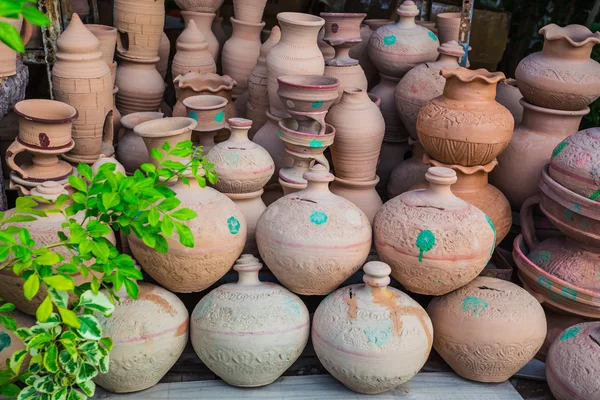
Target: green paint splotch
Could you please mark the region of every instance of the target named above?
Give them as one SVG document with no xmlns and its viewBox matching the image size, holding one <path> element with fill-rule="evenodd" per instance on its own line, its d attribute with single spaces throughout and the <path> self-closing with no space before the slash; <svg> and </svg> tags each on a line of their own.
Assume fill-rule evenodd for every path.
<svg viewBox="0 0 600 400">
<path fill-rule="evenodd" d="M 493 232 L 493 240 L 492 247 L 490 253 L 490 258 L 493 254 L 493 252 L 496 244 L 497 236 L 496 229 L 491 219 L 486 215 L 485 216 L 487 221 Z"/>
<path fill-rule="evenodd" d="M 575 338 L 578 334 L 580 332 L 581 328 L 580 326 L 573 326 L 564 331 L 560 338 L 560 341 L 563 342 L 569 339 Z"/>
<path fill-rule="evenodd" d="M 561 290 L 561 293 L 563 297 L 573 300 L 576 300 L 577 298 L 577 291 L 571 288 L 563 286 Z"/>
<path fill-rule="evenodd" d="M 236 217 L 232 216 L 227 219 L 228 228 L 231 234 L 235 235 L 235 234 L 239 233 L 241 226 L 240 222 L 239 221 Z"/>
<path fill-rule="evenodd" d="M 383 39 L 383 41 L 386 46 L 390 46 L 395 44 L 397 40 L 396 36 L 394 35 L 388 35 L 390 36 L 385 36 Z"/>
<path fill-rule="evenodd" d="M 542 286 L 548 289 L 552 289 L 552 282 L 547 278 L 543 276 L 540 276 L 538 279 L 538 283 Z"/>
<path fill-rule="evenodd" d="M 310 214 L 309 218 L 311 222 L 317 225 L 321 225 L 327 222 L 328 218 L 328 217 L 325 212 L 315 210 Z"/>
<path fill-rule="evenodd" d="M 589 199 L 594 201 L 595 200 L 599 198 L 600 196 L 600 189 L 596 191 L 589 196 Z"/>
<path fill-rule="evenodd" d="M 462 304 L 462 308 L 464 312 L 473 312 L 473 315 L 477 317 L 480 315 L 480 312 L 488 308 L 488 303 L 484 300 L 480 298 L 473 296 L 466 296 L 463 300 Z"/>
<path fill-rule="evenodd" d="M 323 101 L 314 101 L 311 106 L 313 109 L 317 109 L 323 106 Z"/>
<path fill-rule="evenodd" d="M 309 143 L 310 147 L 316 148 L 320 147 L 323 147 L 323 141 L 321 140 L 316 139 L 312 139 Z"/>
<path fill-rule="evenodd" d="M 424 253 L 431 250 L 435 244 L 435 238 L 434 233 L 429 230 L 423 230 L 418 234 L 416 241 L 416 246 L 420 249 L 418 260 L 420 262 L 422 262 L 423 256 Z"/>
<path fill-rule="evenodd" d="M 368 341 L 374 344 L 379 347 L 389 343 L 392 338 L 392 324 L 390 320 L 386 326 L 373 327 L 373 326 L 365 328 L 364 333 L 366 336 Z"/>
<path fill-rule="evenodd" d="M 285 313 L 291 316 L 300 316 L 301 312 L 301 308 L 300 307 L 293 299 L 289 298 L 286 297 L 283 302 L 284 306 Z"/>
<path fill-rule="evenodd" d="M 221 111 L 215 115 L 215 121 L 219 122 L 220 123 L 224 121 L 225 115 L 224 111 Z"/>
<path fill-rule="evenodd" d="M 198 114 L 194 111 L 190 111 L 192 112 L 189 112 L 188 117 L 193 119 L 197 121 L 199 120 Z"/>
<path fill-rule="evenodd" d="M 438 39 L 434 33 L 430 31 L 428 31 L 428 34 L 431 39 L 435 41 L 438 41 Z"/>
<path fill-rule="evenodd" d="M 563 141 L 553 150 L 552 157 L 555 157 L 559 155 L 562 151 L 568 144 L 566 141 Z"/>
<path fill-rule="evenodd" d="M 530 258 L 530 260 L 538 266 L 546 266 L 551 260 L 552 256 L 551 252 L 543 250 L 544 251 L 539 251 L 533 254 Z"/>
</svg>

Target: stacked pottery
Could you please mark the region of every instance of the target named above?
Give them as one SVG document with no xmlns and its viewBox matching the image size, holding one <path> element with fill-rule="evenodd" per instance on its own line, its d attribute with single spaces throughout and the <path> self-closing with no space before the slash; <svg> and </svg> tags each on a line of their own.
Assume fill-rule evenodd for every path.
<svg viewBox="0 0 600 400">
<path fill-rule="evenodd" d="M 119 53 L 118 55 L 121 61 L 117 69 L 116 78 L 116 84 L 119 90 L 116 96 L 116 105 L 118 109 L 123 116 L 133 113 L 140 112 L 156 112 L 159 110 L 163 97 L 165 89 L 165 84 L 161 75 L 156 68 L 157 62 L 161 59 L 157 56 L 148 58 L 133 58 Z"/>
<path fill-rule="evenodd" d="M 203 34 L 198 29 L 194 21 L 192 19 L 179 37 L 176 44 L 177 51 L 173 59 L 171 70 L 172 76 L 175 77 L 192 72 L 205 73 L 217 73 L 215 61 L 208 51 L 208 44 Z"/>
<path fill-rule="evenodd" d="M 165 8 L 164 0 L 115 0 L 113 16 L 114 24 L 119 33 L 117 40 L 117 49 L 119 56 L 125 56 L 131 59 L 153 59 L 158 57 L 161 38 L 164 26 Z"/>
<path fill-rule="evenodd" d="M 211 95 L 199 95 L 188 97 L 183 100 L 183 104 L 186 109 L 186 115 L 196 121 L 197 125 L 193 129 L 194 133 L 191 138 L 195 144 L 201 146 L 205 155 L 215 146 L 215 138 L 219 132 L 226 127 L 225 116 L 225 108 L 227 104 L 227 100 L 219 96 Z"/>
<path fill-rule="evenodd" d="M 251 120 L 240 118 L 232 118 L 227 121 L 231 131 L 231 135 L 229 139 L 214 146 L 208 153 L 207 157 L 214 166 L 214 169 L 218 176 L 218 180 L 213 187 L 230 198 L 241 210 L 246 220 L 247 226 L 247 238 L 244 252 L 258 255 L 255 237 L 255 230 L 258 219 L 266 207 L 261 198 L 264 186 L 274 173 L 274 163 L 268 152 L 259 145 L 249 140 L 248 133 L 252 124 Z"/>
<path fill-rule="evenodd" d="M 173 117 L 187 116 L 186 111 L 183 101 L 188 97 L 200 95 L 212 95 L 221 97 L 227 101 L 224 111 L 224 120 L 238 116 L 232 103 L 232 91 L 236 84 L 236 81 L 227 75 L 222 76 L 215 73 L 207 73 L 203 74 L 195 72 L 175 77 L 174 82 L 177 100 L 177 102 L 173 108 Z"/>
<path fill-rule="evenodd" d="M 208 51 L 213 58 L 216 64 L 220 58 L 219 56 L 221 47 L 216 37 L 211 28 L 216 16 L 215 11 L 207 12 L 209 11 L 203 12 L 195 11 L 188 9 L 186 11 L 182 11 L 181 14 L 182 15 L 186 28 L 190 21 L 194 21 L 198 30 L 202 33 L 208 45 Z"/>
<path fill-rule="evenodd" d="M 325 28 L 323 26 L 319 32 L 318 36 L 317 41 L 318 46 L 325 60 L 333 58 L 335 56 L 335 52 L 334 48 L 324 41 L 325 32 Z"/>
<path fill-rule="evenodd" d="M 136 170 L 140 168 L 141 164 L 150 162 L 150 158 L 146 147 L 142 138 L 134 134 L 134 127 L 142 123 L 151 120 L 163 118 L 163 113 L 159 112 L 139 112 L 127 115 L 121 119 L 121 129 L 118 135 L 116 153 L 117 158 L 126 170 L 127 175 L 132 175 Z"/>
<path fill-rule="evenodd" d="M 437 15 L 436 20 L 436 25 L 439 39 L 441 43 L 446 43 L 452 41 L 459 41 L 460 26 L 461 20 L 461 12 L 451 12 L 449 13 L 441 13 Z"/>
</svg>

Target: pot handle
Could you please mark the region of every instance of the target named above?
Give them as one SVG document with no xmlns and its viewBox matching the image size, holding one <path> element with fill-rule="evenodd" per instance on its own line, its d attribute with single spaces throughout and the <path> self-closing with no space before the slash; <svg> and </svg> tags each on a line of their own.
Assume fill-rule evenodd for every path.
<svg viewBox="0 0 600 400">
<path fill-rule="evenodd" d="M 24 22 L 21 34 L 22 42 L 23 42 L 23 46 L 26 46 L 31 39 L 33 34 L 33 26 L 28 20 L 24 19 L 23 22 Z"/>
<path fill-rule="evenodd" d="M 529 249 L 533 249 L 539 242 L 539 241 L 535 233 L 535 229 L 533 217 L 532 212 L 532 207 L 541 203 L 542 198 L 540 194 L 538 194 L 532 197 L 531 197 L 524 202 L 521 208 L 520 213 L 520 220 L 522 233 L 526 243 L 528 245 Z"/>
<path fill-rule="evenodd" d="M 26 180 L 30 178 L 15 162 L 14 159 L 16 155 L 24 151 L 28 151 L 29 149 L 23 145 L 16 139 L 9 147 L 6 152 L 6 160 L 7 164 L 12 170 L 16 172 L 20 175 L 22 179 Z"/>
</svg>

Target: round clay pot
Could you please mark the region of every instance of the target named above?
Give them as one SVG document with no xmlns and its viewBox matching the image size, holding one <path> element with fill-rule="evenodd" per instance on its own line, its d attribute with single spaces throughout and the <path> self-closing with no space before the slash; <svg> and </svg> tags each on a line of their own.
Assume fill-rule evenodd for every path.
<svg viewBox="0 0 600 400">
<path fill-rule="evenodd" d="M 117 70 L 116 84 L 119 88 L 116 98 L 116 103 L 117 107 L 123 116 L 133 113 L 140 112 L 154 112 L 158 111 L 162 101 L 165 89 L 165 84 L 160 74 L 156 68 L 156 64 L 160 60 L 158 57 L 145 59 L 130 58 L 119 54 L 121 62 Z"/>
<path fill-rule="evenodd" d="M 317 164 L 303 175 L 308 182 L 307 189 L 285 196 L 271 204 L 259 219 L 256 230 L 257 243 L 262 258 L 281 283 L 293 292 L 308 295 L 321 295 L 328 294 L 359 269 L 366 259 L 371 248 L 371 229 L 366 215 L 357 207 L 349 201 L 333 194 L 328 190 L 328 185 L 334 178 L 322 165 Z"/>
<path fill-rule="evenodd" d="M 459 60 L 465 54 L 463 49 L 457 42 L 443 43 L 438 49 L 440 56 L 438 60 L 434 62 L 429 62 L 419 65 L 407 72 L 395 88 L 395 104 L 397 112 L 404 126 L 408 131 L 412 139 L 417 140 L 416 122 L 419 111 L 427 102 L 443 94 L 446 79 L 439 73 L 443 69 L 456 69 L 460 67 Z"/>
<path fill-rule="evenodd" d="M 372 100 L 366 92 L 360 89 L 345 89 L 339 103 L 331 108 L 326 117 L 326 121 L 336 128 L 336 139 L 331 147 L 331 151 L 336 177 L 345 180 L 349 180 L 357 182 L 368 182 L 374 180 L 385 130 L 385 121 L 376 103 L 379 99 Z"/>
<path fill-rule="evenodd" d="M 177 0 L 176 3 L 181 10 L 209 13 L 216 13 L 220 8 L 225 0 Z"/>
<path fill-rule="evenodd" d="M 437 15 L 436 20 L 436 25 L 440 42 L 442 44 L 452 41 L 459 42 L 459 36 L 461 17 L 461 12 L 452 12 L 450 13 L 441 13 Z"/>
<path fill-rule="evenodd" d="M 117 158 L 124 167 L 128 175 L 134 174 L 135 170 L 139 169 L 141 164 L 150 162 L 150 156 L 142 138 L 134 134 L 134 127 L 142 123 L 151 120 L 163 118 L 163 113 L 159 112 L 141 112 L 129 114 L 121 119 L 122 131 L 119 135 L 116 152 Z"/>
<path fill-rule="evenodd" d="M 387 193 L 390 199 L 410 190 L 416 185 L 424 181 L 429 166 L 423 162 L 423 158 L 425 152 L 421 144 L 417 141 L 412 141 L 409 139 L 412 154 L 410 158 L 403 161 L 394 168 L 390 176 L 387 188 Z"/>
<path fill-rule="evenodd" d="M 370 92 L 381 99 L 380 109 L 385 121 L 385 140 L 392 141 L 405 141 L 410 136 L 401 119 L 395 104 L 395 91 L 400 79 L 380 74 L 381 80 Z"/>
<path fill-rule="evenodd" d="M 368 14 L 362 13 L 329 13 L 323 12 L 319 14 L 325 21 L 324 29 L 325 33 L 323 39 L 327 43 L 331 45 L 335 51 L 334 57 L 325 60 L 326 65 L 331 67 L 335 66 L 340 67 L 358 66 L 358 60 L 351 58 L 349 54 L 350 49 L 356 44 L 361 42 L 360 29 L 362 21 Z M 362 71 L 363 79 L 366 82 L 366 76 Z M 366 83 L 365 84 L 364 90 L 367 90 Z"/>
<path fill-rule="evenodd" d="M 0 325 L 0 326 L 0 361 L 6 366 L 6 364 L 14 353 L 22 350 L 26 350 L 26 344 L 17 336 L 15 332 L 6 328 L 5 324 Z M 4 312 L 3 316 L 9 317 L 15 320 L 17 329 L 24 328 L 30 328 L 36 324 L 36 319 L 29 315 L 23 313 L 17 310 L 14 310 L 10 312 Z M 20 374 L 25 373 L 28 367 L 30 359 L 28 354 L 21 367 Z"/>
<path fill-rule="evenodd" d="M 439 42 L 435 34 L 426 28 L 415 24 L 415 16 L 419 14 L 419 10 L 413 1 L 407 0 L 397 10 L 400 20 L 396 23 L 381 27 L 371 36 L 368 48 L 370 58 L 381 74 L 398 79 L 402 78 L 404 74 L 414 67 L 422 63 L 435 61 L 438 55 L 437 50 Z"/>
<path fill-rule="evenodd" d="M 212 30 L 212 25 L 216 15 L 214 12 L 181 11 L 181 15 L 186 26 L 193 20 L 195 23 L 199 31 L 203 34 L 208 46 L 208 50 L 216 64 L 219 57 L 220 49 L 222 46 Z"/>
<path fill-rule="evenodd" d="M 234 15 L 237 20 L 254 24 L 258 24 L 262 22 L 262 18 L 263 14 L 267 1 L 268 0 L 233 0 Z"/>
<path fill-rule="evenodd" d="M 495 158 L 509 145 L 514 126 L 514 119 L 507 109 L 495 101 L 497 82 L 505 80 L 504 74 L 500 72 L 489 72 L 485 69 L 471 70 L 462 67 L 452 70 L 442 69 L 441 74 L 446 80 L 443 94 L 427 103 L 419 112 L 417 123 L 417 135 L 426 152 L 434 159 L 447 164 L 456 164 L 464 166 L 485 165 Z"/>
<path fill-rule="evenodd" d="M 0 43 L 0 77 L 6 77 L 16 75 L 16 65 L 17 55 L 15 51 L 4 43 Z M 21 40 L 24 46 L 29 42 L 32 37 L 33 31 L 33 25 L 26 20 L 24 21 L 22 15 L 18 15 L 17 18 L 0 18 L 0 22 L 11 25 L 19 32 Z M 24 27 L 23 31 L 21 33 L 22 27 Z"/>
<path fill-rule="evenodd" d="M 113 16 L 114 25 L 117 29 L 119 33 L 117 40 L 117 48 L 119 55 L 125 55 L 131 58 L 136 58 L 143 59 L 154 58 L 158 56 L 161 37 L 164 31 L 165 9 L 165 4 L 164 0 L 115 0 Z"/>
<path fill-rule="evenodd" d="M 372 181 L 358 181 L 343 179 L 336 177 L 332 183 L 330 188 L 331 192 L 350 201 L 364 212 L 371 224 L 372 224 L 376 214 L 383 204 L 383 203 L 375 188 L 380 179 L 376 176 Z"/>
<path fill-rule="evenodd" d="M 259 218 L 266 209 L 266 206 L 261 197 L 264 192 L 263 188 L 257 191 L 249 193 L 224 193 L 228 197 L 238 206 L 245 218 L 247 226 L 247 236 L 246 243 L 243 250 L 243 254 L 251 254 L 258 257 L 259 255 L 255 234 L 256 226 Z"/>
<path fill-rule="evenodd" d="M 517 86 L 517 83 L 515 79 L 507 79 L 506 81 L 498 83 L 496 91 L 496 101 L 508 109 L 511 113 L 515 121 L 515 128 L 521 123 L 524 111 L 520 101 L 522 99 L 522 95 Z"/>
<path fill-rule="evenodd" d="M 116 28 L 110 26 L 94 24 L 86 24 L 85 27 L 99 40 L 100 44 L 100 50 L 102 54 L 102 58 L 109 67 L 113 63 L 118 33 Z"/>
<path fill-rule="evenodd" d="M 225 118 L 225 107 L 228 101 L 220 96 L 210 95 L 199 95 L 189 97 L 183 100 L 183 104 L 186 108 L 188 117 L 193 119 L 198 122 L 194 130 L 193 140 L 203 147 L 203 153 L 208 154 L 215 145 L 214 139 L 219 131 L 226 127 Z"/>
<path fill-rule="evenodd" d="M 435 333 L 433 345 L 435 349 L 457 374 L 467 379 L 482 382 L 502 382 L 507 380 L 532 359 L 541 346 L 546 335 L 546 322 L 544 312 L 538 301 L 525 290 L 508 281 L 486 277 L 477 277 L 466 285 L 453 292 L 441 297 L 434 298 L 427 308 Z"/>
<path fill-rule="evenodd" d="M 546 376 L 549 387 L 556 400 L 589 399 L 597 398 L 600 394 L 600 383 L 597 378 L 599 373 L 598 360 L 600 356 L 600 322 L 588 322 L 578 324 L 565 329 L 555 341 L 550 348 L 546 362 Z"/>
<path fill-rule="evenodd" d="M 423 367 L 431 351 L 433 336 L 433 330 L 431 320 L 423 308 L 405 293 L 389 286 L 390 267 L 384 263 L 373 261 L 364 265 L 363 284 L 357 284 L 341 288 L 325 298 L 314 313 L 312 332 L 312 340 L 316 354 L 328 372 L 350 389 L 360 393 L 369 394 L 382 393 L 408 381 Z"/>
<path fill-rule="evenodd" d="M 546 316 L 547 326 L 547 334 L 544 343 L 536 355 L 535 358 L 544 362 L 546 361 L 548 352 L 553 342 L 559 338 L 564 330 L 572 326 L 587 321 L 583 318 L 568 314 L 555 311 L 544 307 L 544 311 Z"/>
<path fill-rule="evenodd" d="M 216 73 L 217 71 L 215 62 L 213 57 L 208 50 L 208 44 L 203 34 L 198 29 L 194 21 L 190 20 L 184 30 L 179 37 L 176 44 L 177 51 L 174 56 L 171 68 L 172 77 L 176 77 L 180 75 L 184 75 L 191 72 L 206 73 Z"/>
<path fill-rule="evenodd" d="M 275 170 L 273 175 L 268 183 L 278 185 L 279 171 L 283 168 L 292 166 L 294 161 L 290 154 L 285 151 L 285 145 L 279 138 L 279 122 L 281 118 L 276 117 L 267 111 L 268 120 L 259 130 L 252 140 L 268 151 L 274 162 L 275 166 Z M 269 192 L 270 188 L 265 187 L 265 193 Z M 268 205 L 267 201 L 264 202 Z"/>
<path fill-rule="evenodd" d="M 233 266 L 240 276 L 238 282 L 225 284 L 208 293 L 196 306 L 191 317 L 191 339 L 194 349 L 204 364 L 218 376 L 230 385 L 245 387 L 254 387 L 268 385 L 277 379 L 298 359 L 308 341 L 310 321 L 308 310 L 300 298 L 279 285 L 260 282 L 258 272 L 262 266 L 258 259 L 248 254 L 243 254 Z"/>
<path fill-rule="evenodd" d="M 410 151 L 411 147 L 409 145 L 409 139 L 398 141 L 389 141 L 384 138 L 381 148 L 379 160 L 377 167 L 376 173 L 380 180 L 379 184 L 377 186 L 377 190 L 384 202 L 387 200 L 387 189 L 392 171 L 404 161 L 406 154 Z"/>
<path fill-rule="evenodd" d="M 164 81 L 166 77 L 168 66 L 169 59 L 170 55 L 170 42 L 168 37 L 163 31 L 159 45 L 159 60 L 157 64 L 156 63 L 156 68 L 160 74 Z"/>
<path fill-rule="evenodd" d="M 457 181 L 456 172 L 450 169 L 441 167 L 430 167 L 425 177 L 429 182 L 429 188 L 425 190 L 415 190 L 404 193 L 387 202 L 376 215 L 373 228 L 376 248 L 381 260 L 392 266 L 392 274 L 406 289 L 416 293 L 432 295 L 442 295 L 463 286 L 475 278 L 484 268 L 491 256 L 496 242 L 496 231 L 490 219 L 480 210 L 454 195 L 449 187 Z"/>
<path fill-rule="evenodd" d="M 249 193 L 261 190 L 270 179 L 274 172 L 274 161 L 264 148 L 248 139 L 248 132 L 252 124 L 251 120 L 239 118 L 233 118 L 228 120 L 231 132 L 229 139 L 214 146 L 209 152 L 207 156 L 211 163 L 215 165 L 214 169 L 220 179 L 212 187 L 223 193 Z"/>
<path fill-rule="evenodd" d="M 600 43 L 600 32 L 593 33 L 583 25 L 569 25 L 565 27 L 560 27 L 555 24 L 549 24 L 538 31 L 545 37 L 543 49 L 524 58 L 517 67 L 515 75 L 519 89 L 529 103 L 542 107 L 558 110 L 582 110 L 600 96 L 600 63 L 590 58 L 592 50 L 596 44 Z"/>
<path fill-rule="evenodd" d="M 188 340 L 188 326 L 189 314 L 184 304 L 177 296 L 158 286 L 139 281 L 139 295 L 135 300 L 126 295 L 121 295 L 121 302 L 115 305 L 115 310 L 110 318 L 98 314 L 98 319 L 104 330 L 104 335 L 112 338 L 113 342 L 108 373 L 98 375 L 93 381 L 108 391 L 119 393 L 127 393 L 147 389 L 157 384 L 181 356 Z"/>
</svg>

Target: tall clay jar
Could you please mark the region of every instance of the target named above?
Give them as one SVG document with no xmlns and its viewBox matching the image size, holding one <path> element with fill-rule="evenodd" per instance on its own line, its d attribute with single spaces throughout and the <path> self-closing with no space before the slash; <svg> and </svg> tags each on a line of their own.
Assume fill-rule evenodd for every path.
<svg viewBox="0 0 600 400">
<path fill-rule="evenodd" d="M 163 117 L 163 112 L 140 112 L 127 115 L 121 119 L 121 130 L 119 134 L 116 154 L 117 158 L 125 169 L 128 175 L 133 174 L 139 168 L 141 164 L 150 162 L 148 151 L 142 138 L 134 134 L 134 130 L 135 126 L 147 121 L 155 119 L 159 119 Z"/>
<path fill-rule="evenodd" d="M 16 60 L 17 56 L 15 51 L 3 43 L 0 43 L 0 77 L 4 77 L 11 76 L 16 74 Z M 24 45 L 28 43 L 32 37 L 33 29 L 32 25 L 21 16 L 17 18 L 0 18 L 0 22 L 12 25 L 21 35 L 21 39 Z M 21 31 L 23 26 L 24 26 L 22 33 Z"/>
<path fill-rule="evenodd" d="M 264 22 L 254 23 L 242 21 L 232 17 L 231 22 L 233 30 L 231 38 L 227 41 L 223 47 L 221 58 L 223 73 L 230 76 L 237 81 L 237 85 L 232 94 L 235 99 L 247 89 L 249 76 L 256 64 L 260 53 L 261 46 L 260 35 L 261 31 L 265 24 Z"/>
<path fill-rule="evenodd" d="M 113 16 L 114 24 L 119 33 L 117 40 L 117 49 L 119 54 L 126 55 L 133 58 L 153 58 L 158 56 L 161 37 L 164 29 L 165 5 L 164 0 L 115 0 Z"/>
<path fill-rule="evenodd" d="M 285 109 L 277 93 L 278 87 L 277 78 L 284 75 L 324 75 L 324 58 L 317 44 L 317 38 L 319 31 L 324 24 L 324 19 L 308 14 L 289 12 L 283 12 L 276 15 L 281 29 L 281 40 L 269 52 L 266 59 L 268 75 L 268 93 L 271 113 L 276 117 L 283 118 L 287 116 Z"/>
<path fill-rule="evenodd" d="M 111 26 L 92 24 L 86 24 L 86 28 L 96 36 L 100 43 L 100 50 L 102 53 L 102 58 L 109 67 L 113 76 L 116 71 L 116 64 L 114 61 L 114 56 L 116 47 L 116 43 L 118 34 L 117 29 Z"/>
<path fill-rule="evenodd" d="M 197 28 L 195 22 L 191 19 L 178 39 L 176 45 L 177 51 L 173 59 L 171 69 L 172 77 L 176 77 L 180 75 L 184 75 L 191 72 L 206 73 L 217 73 L 215 61 L 208 51 L 208 44 L 203 34 Z"/>
<path fill-rule="evenodd" d="M 192 19 L 195 23 L 199 31 L 203 34 L 208 45 L 208 50 L 216 63 L 219 58 L 220 48 L 219 41 L 211 29 L 213 21 L 215 18 L 216 14 L 207 12 L 185 11 L 181 11 L 181 16 L 183 17 L 186 27 Z"/>
<path fill-rule="evenodd" d="M 145 59 L 131 58 L 123 55 L 119 55 L 121 62 L 117 70 L 116 84 L 119 88 L 116 98 L 116 103 L 117 107 L 123 116 L 137 112 L 154 112 L 158 111 L 165 91 L 165 84 L 160 74 L 156 68 L 156 64 L 159 60 L 159 57 L 149 58 Z"/>
</svg>

